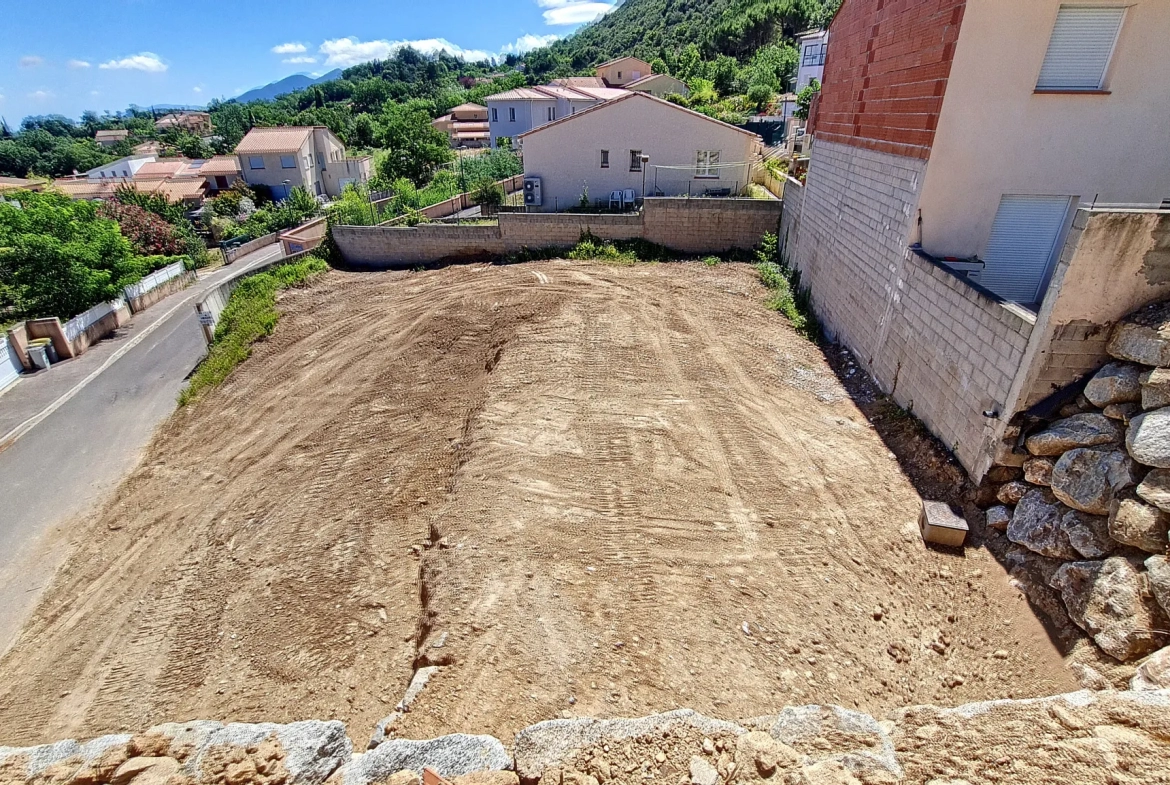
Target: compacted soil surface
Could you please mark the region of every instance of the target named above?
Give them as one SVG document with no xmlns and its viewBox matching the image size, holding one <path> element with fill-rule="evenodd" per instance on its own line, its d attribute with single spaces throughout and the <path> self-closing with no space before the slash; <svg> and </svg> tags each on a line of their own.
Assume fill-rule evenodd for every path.
<svg viewBox="0 0 1170 785">
<path fill-rule="evenodd" d="M 1054 694 L 1079 687 L 1025 600 L 986 549 L 940 550 L 924 548 L 916 528 L 921 498 L 819 350 L 763 305 L 766 294 L 748 265 L 663 264 L 613 267 L 595 263 L 551 262 L 370 274 L 330 272 L 280 298 L 281 322 L 221 388 L 171 417 L 109 505 L 74 528 L 73 552 L 18 640 L 0 662 L 0 744 L 27 744 L 196 718 L 246 721 L 338 718 L 368 729 L 392 711 L 419 666 L 442 665 L 393 732 L 418 739 L 456 731 L 509 736 L 528 724 L 558 716 L 634 716 L 681 707 L 732 719 L 769 714 L 791 704 L 834 703 L 878 713 L 906 705 Z"/>
</svg>

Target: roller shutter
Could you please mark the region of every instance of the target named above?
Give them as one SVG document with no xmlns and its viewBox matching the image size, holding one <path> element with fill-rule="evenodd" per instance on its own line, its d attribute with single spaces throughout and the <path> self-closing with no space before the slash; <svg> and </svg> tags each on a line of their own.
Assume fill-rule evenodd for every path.
<svg viewBox="0 0 1170 785">
<path fill-rule="evenodd" d="M 1062 6 L 1059 11 L 1037 84 L 1037 89 L 1074 90 L 1095 90 L 1101 88 L 1114 48 L 1125 12 L 1123 7 L 1098 7 Z"/>
<path fill-rule="evenodd" d="M 1044 281 L 1058 241 L 1062 233 L 1069 213 L 1071 197 L 1063 196 L 1003 195 L 995 218 L 988 246 L 984 255 L 985 266 L 981 280 L 982 285 L 1006 300 L 1025 304 L 1036 303 L 1040 298 L 1040 286 Z"/>
</svg>

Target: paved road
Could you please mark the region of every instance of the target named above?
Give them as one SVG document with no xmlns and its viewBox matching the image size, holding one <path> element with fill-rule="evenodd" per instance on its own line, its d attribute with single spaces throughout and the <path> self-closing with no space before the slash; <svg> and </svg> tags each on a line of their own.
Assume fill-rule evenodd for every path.
<svg viewBox="0 0 1170 785">
<path fill-rule="evenodd" d="M 22 381 L 0 399 L 0 433 L 10 433 L 15 411 L 20 422 L 28 422 L 30 396 L 42 393 L 34 413 L 40 412 L 115 357 L 111 363 L 66 401 L 0 453 L 0 485 L 3 491 L 0 518 L 0 653 L 7 650 L 42 589 L 66 553 L 70 537 L 69 524 L 101 502 L 137 462 L 156 427 L 173 411 L 183 382 L 207 349 L 192 307 L 201 294 L 233 274 L 279 255 L 279 244 L 255 252 L 146 310 L 118 339 L 100 344 L 90 353 L 39 376 Z M 120 346 L 133 345 L 119 357 Z"/>
</svg>

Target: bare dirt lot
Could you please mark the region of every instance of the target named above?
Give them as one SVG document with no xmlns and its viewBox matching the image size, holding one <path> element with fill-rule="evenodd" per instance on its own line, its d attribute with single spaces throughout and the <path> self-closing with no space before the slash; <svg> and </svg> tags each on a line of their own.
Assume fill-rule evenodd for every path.
<svg viewBox="0 0 1170 785">
<path fill-rule="evenodd" d="M 818 350 L 762 305 L 765 293 L 749 266 L 682 264 L 623 267 L 557 261 L 508 266 L 458 266 L 417 273 L 329 274 L 282 297 L 279 328 L 221 388 L 169 420 L 109 506 L 76 528 L 74 550 L 19 640 L 0 662 L 0 743 L 24 744 L 198 717 L 246 721 L 338 718 L 368 729 L 393 709 L 418 665 L 445 665 L 395 731 L 415 738 L 462 730 L 508 736 L 525 725 L 559 715 L 630 716 L 684 706 L 727 719 L 762 715 L 792 704 L 826 702 L 881 712 L 906 704 L 1059 693 L 1078 686 L 1026 603 L 985 548 L 938 552 L 924 548 L 916 530 L 919 496 Z"/>
</svg>

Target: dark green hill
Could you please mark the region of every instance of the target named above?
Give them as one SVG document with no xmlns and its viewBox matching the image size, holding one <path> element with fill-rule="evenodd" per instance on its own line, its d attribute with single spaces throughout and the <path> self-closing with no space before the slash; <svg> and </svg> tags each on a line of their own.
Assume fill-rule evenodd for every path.
<svg viewBox="0 0 1170 785">
<path fill-rule="evenodd" d="M 550 47 L 557 59 L 578 70 L 618 56 L 635 55 L 648 61 L 658 57 L 669 60 L 688 45 L 695 44 L 706 58 L 724 53 L 744 60 L 761 47 L 779 39 L 791 37 L 802 30 L 826 24 L 841 0 L 628 0 L 605 17 Z"/>
</svg>

